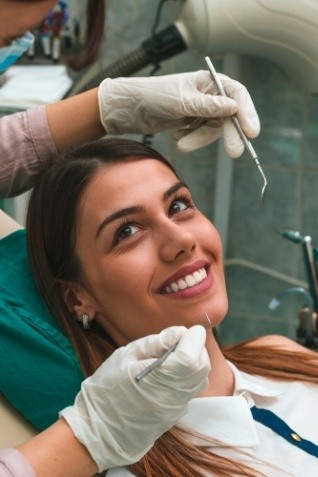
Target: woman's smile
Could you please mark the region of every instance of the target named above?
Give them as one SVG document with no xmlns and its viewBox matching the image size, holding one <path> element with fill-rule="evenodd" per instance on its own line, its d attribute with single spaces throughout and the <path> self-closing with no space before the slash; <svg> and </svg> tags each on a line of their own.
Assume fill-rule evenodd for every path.
<svg viewBox="0 0 318 477">
<path fill-rule="evenodd" d="M 166 281 L 160 288 L 159 293 L 165 295 L 169 295 L 169 298 L 188 298 L 199 296 L 213 286 L 214 278 L 213 280 L 213 275 L 209 266 L 206 262 L 201 260 L 196 262 L 190 266 L 183 267 Z"/>
</svg>

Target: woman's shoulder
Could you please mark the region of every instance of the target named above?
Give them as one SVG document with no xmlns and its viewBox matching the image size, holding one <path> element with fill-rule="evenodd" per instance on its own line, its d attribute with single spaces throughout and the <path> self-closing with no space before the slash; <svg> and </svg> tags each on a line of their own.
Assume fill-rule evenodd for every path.
<svg viewBox="0 0 318 477">
<path fill-rule="evenodd" d="M 304 352 L 309 354 L 313 354 L 318 356 L 316 352 L 305 347 L 291 339 L 287 337 L 279 335 L 276 335 L 267 335 L 259 337 L 253 340 L 246 344 L 246 346 L 254 346 L 252 347 L 259 346 L 259 347 L 268 346 L 275 347 L 287 351 L 300 352 Z"/>
</svg>

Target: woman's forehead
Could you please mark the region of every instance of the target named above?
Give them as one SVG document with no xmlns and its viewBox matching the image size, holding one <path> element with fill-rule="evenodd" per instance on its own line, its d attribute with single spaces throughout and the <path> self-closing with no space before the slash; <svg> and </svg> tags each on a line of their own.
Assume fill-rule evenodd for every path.
<svg viewBox="0 0 318 477">
<path fill-rule="evenodd" d="M 165 164 L 153 158 L 135 158 L 123 161 L 106 165 L 97 172 L 93 178 L 91 184 L 93 188 L 96 183 L 104 184 L 113 189 L 121 189 L 124 191 L 123 187 L 131 189 L 138 188 L 141 182 L 142 183 L 149 188 L 150 184 L 154 185 L 164 183 L 168 181 L 175 181 L 177 177 L 175 173 Z"/>
<path fill-rule="evenodd" d="M 166 165 L 158 160 L 149 158 L 150 159 L 139 159 L 114 163 L 101 168 L 94 176 L 87 186 L 82 196 L 81 204 L 81 208 L 91 211 L 104 207 L 109 210 L 117 207 L 128 206 L 132 203 L 143 201 L 152 197 L 162 196 L 167 189 L 173 184 L 179 181 L 174 172 Z"/>
</svg>

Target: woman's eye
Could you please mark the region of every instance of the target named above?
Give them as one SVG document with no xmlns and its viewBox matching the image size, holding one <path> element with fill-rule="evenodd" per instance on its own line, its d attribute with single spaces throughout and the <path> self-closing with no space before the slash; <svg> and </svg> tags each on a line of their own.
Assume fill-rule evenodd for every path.
<svg viewBox="0 0 318 477">
<path fill-rule="evenodd" d="M 130 237 L 137 233 L 139 230 L 139 228 L 137 226 L 133 225 L 124 225 L 120 227 L 116 234 L 115 241 L 117 243 Z"/>
<path fill-rule="evenodd" d="M 180 212 L 186 210 L 189 206 L 189 204 L 187 200 L 183 199 L 180 199 L 173 201 L 170 207 L 169 211 L 170 215 L 172 215 Z"/>
</svg>

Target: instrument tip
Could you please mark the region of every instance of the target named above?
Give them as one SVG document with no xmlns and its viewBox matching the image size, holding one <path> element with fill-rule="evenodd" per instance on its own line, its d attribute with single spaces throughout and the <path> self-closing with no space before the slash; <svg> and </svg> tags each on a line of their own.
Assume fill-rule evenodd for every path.
<svg viewBox="0 0 318 477">
<path fill-rule="evenodd" d="M 212 325 L 211 321 L 207 312 L 205 310 L 205 315 L 207 319 L 209 324 Z"/>
</svg>

